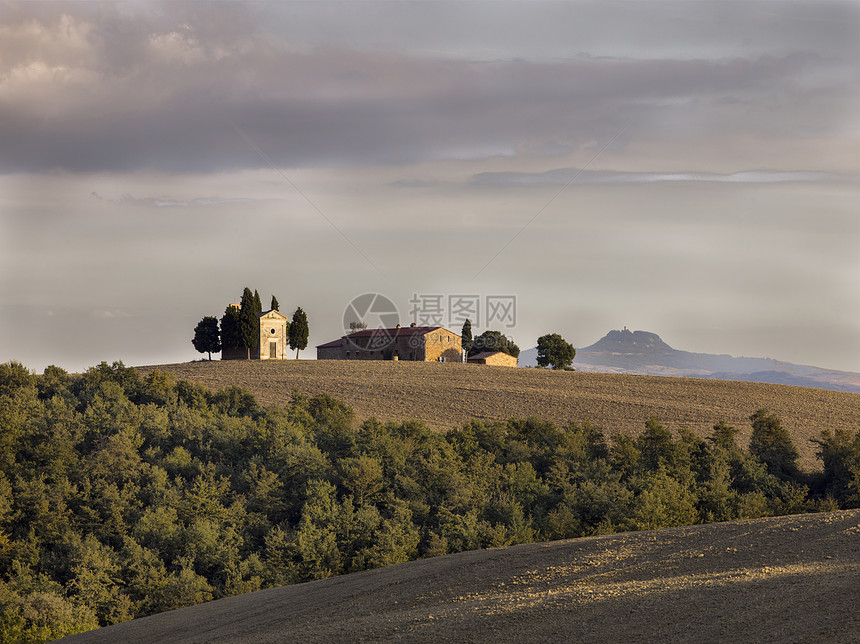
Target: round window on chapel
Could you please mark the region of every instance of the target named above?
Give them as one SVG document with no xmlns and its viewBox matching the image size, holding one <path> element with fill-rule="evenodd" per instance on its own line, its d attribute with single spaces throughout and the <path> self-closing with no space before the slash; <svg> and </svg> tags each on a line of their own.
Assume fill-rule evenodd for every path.
<svg viewBox="0 0 860 644">
<path fill-rule="evenodd" d="M 276 331 L 273 327 L 271 330 L 270 328 L 270 333 L 274 335 L 276 332 Z"/>
</svg>

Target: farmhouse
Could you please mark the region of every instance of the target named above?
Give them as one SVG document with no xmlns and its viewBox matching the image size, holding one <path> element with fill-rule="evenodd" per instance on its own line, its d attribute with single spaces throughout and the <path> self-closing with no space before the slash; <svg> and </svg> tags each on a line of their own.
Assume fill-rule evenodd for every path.
<svg viewBox="0 0 860 644">
<path fill-rule="evenodd" d="M 288 336 L 287 338 L 288 318 L 275 309 L 261 312 L 259 316 L 259 338 L 255 348 L 251 348 L 250 355 L 251 359 L 270 360 L 287 360 Z M 224 347 L 222 351 L 222 360 L 241 359 L 247 359 L 248 351 L 244 348 L 235 349 Z M 238 303 L 231 306 L 239 307 Z"/>
<path fill-rule="evenodd" d="M 400 360 L 434 362 L 462 362 L 462 351 L 461 336 L 443 327 L 417 326 L 413 324 L 409 327 L 398 327 L 386 329 L 366 329 L 346 335 L 336 340 L 317 346 L 317 359 L 362 360 Z"/>
<path fill-rule="evenodd" d="M 489 351 L 476 354 L 467 358 L 467 363 L 516 367 L 519 359 L 503 352 L 491 352 Z"/>
</svg>

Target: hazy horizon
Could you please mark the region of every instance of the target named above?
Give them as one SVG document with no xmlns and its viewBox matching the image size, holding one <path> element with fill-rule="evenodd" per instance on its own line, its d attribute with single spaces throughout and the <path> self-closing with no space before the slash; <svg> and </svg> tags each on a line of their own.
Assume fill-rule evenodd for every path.
<svg viewBox="0 0 860 644">
<path fill-rule="evenodd" d="M 4 3 L 0 12 L 0 361 L 17 360 L 35 371 L 54 363 L 73 372 L 105 360 L 140 365 L 200 359 L 190 342 L 196 322 L 238 300 L 244 286 L 259 290 L 265 309 L 273 293 L 288 316 L 300 305 L 308 314 L 311 336 L 302 358 L 315 358 L 314 346 L 342 336 L 344 309 L 363 293 L 380 293 L 394 303 L 404 324 L 443 302 L 442 325 L 460 331 L 451 304 L 464 296 L 481 306 L 476 332 L 483 331 L 492 298 L 515 297 L 515 319 L 494 323 L 524 350 L 552 331 L 581 348 L 622 327 L 653 332 L 677 350 L 757 357 L 860 373 L 860 4 L 853 2 L 442 2 Z"/>
</svg>

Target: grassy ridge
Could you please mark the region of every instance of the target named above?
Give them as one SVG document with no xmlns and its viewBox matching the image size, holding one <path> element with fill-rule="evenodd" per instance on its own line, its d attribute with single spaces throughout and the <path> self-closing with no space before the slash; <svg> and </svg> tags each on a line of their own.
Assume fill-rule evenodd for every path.
<svg viewBox="0 0 860 644">
<path fill-rule="evenodd" d="M 359 420 L 368 417 L 396 421 L 420 419 L 436 430 L 449 430 L 475 418 L 501 420 L 534 416 L 564 425 L 570 420 L 595 423 L 609 433 L 617 431 L 633 435 L 640 434 L 648 417 L 656 416 L 671 429 L 686 426 L 700 436 L 709 436 L 715 423 L 722 420 L 740 430 L 739 443 L 746 444 L 750 434 L 749 415 L 764 407 L 779 417 L 801 454 L 800 465 L 808 470 L 821 469 L 810 439 L 818 437 L 823 429 L 855 431 L 860 427 L 860 394 L 770 384 L 651 376 L 565 372 L 442 363 L 311 361 L 262 362 L 214 361 L 138 368 L 144 374 L 156 368 L 216 390 L 232 385 L 250 390 L 262 404 L 285 404 L 293 388 L 310 395 L 327 393 L 352 406 Z"/>
</svg>

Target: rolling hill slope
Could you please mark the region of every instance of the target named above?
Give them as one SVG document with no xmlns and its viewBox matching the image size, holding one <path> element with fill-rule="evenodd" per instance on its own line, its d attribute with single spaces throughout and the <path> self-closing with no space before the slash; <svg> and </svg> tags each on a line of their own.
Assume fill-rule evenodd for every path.
<svg viewBox="0 0 860 644">
<path fill-rule="evenodd" d="M 603 536 L 469 552 L 428 559 L 297 585 L 260 591 L 144 618 L 66 638 L 70 644 L 121 642 L 303 642 L 401 641 L 405 642 L 652 641 L 814 642 L 856 640 L 860 622 L 855 603 L 860 589 L 860 509 Z"/>
<path fill-rule="evenodd" d="M 778 416 L 801 452 L 801 465 L 807 469 L 820 468 L 809 439 L 818 437 L 823 429 L 843 429 L 854 432 L 860 429 L 860 394 L 772 384 L 619 374 L 568 372 L 446 363 L 419 363 L 376 361 L 221 361 L 188 363 L 138 368 L 143 372 L 159 369 L 217 390 L 235 384 L 251 390 L 263 404 L 285 404 L 294 389 L 307 394 L 328 393 L 352 406 L 360 420 L 372 416 L 384 420 L 420 419 L 437 430 L 447 430 L 474 419 L 500 419 L 534 416 L 560 423 L 588 421 L 603 427 L 608 435 L 615 431 L 639 434 L 649 416 L 656 416 L 671 429 L 684 425 L 703 436 L 710 435 L 713 425 L 721 420 L 740 429 L 740 441 L 750 438 L 749 416 L 759 408 L 768 408 Z"/>
</svg>

